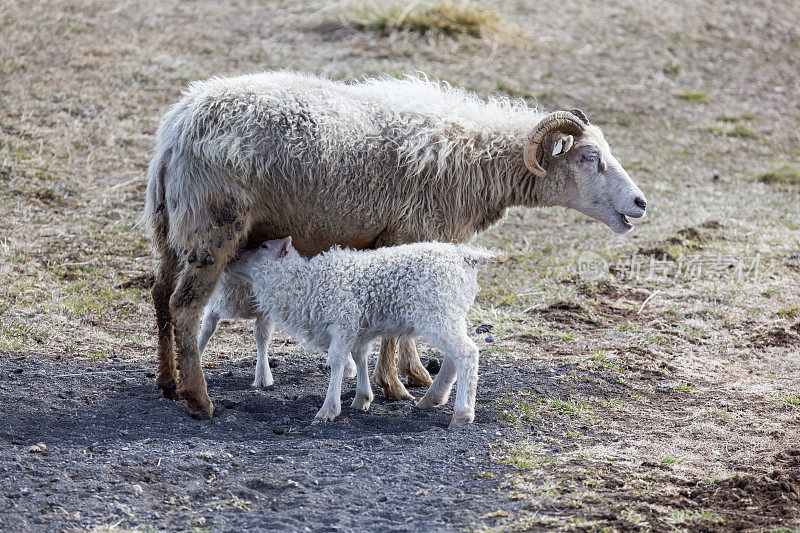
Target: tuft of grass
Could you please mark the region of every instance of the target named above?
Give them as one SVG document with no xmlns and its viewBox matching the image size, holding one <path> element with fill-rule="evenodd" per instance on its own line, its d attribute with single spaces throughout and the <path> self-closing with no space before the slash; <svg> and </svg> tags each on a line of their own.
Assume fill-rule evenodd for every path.
<svg viewBox="0 0 800 533">
<path fill-rule="evenodd" d="M 695 102 L 700 103 L 708 103 L 708 97 L 707 93 L 700 91 L 686 90 L 674 94 L 675 97 L 682 100 Z"/>
<path fill-rule="evenodd" d="M 740 124 L 736 126 L 731 130 L 726 133 L 730 137 L 741 138 L 756 139 L 761 138 L 759 134 L 746 126 Z"/>
<path fill-rule="evenodd" d="M 665 74 L 674 75 L 679 73 L 683 69 L 680 63 L 674 60 L 669 60 L 663 65 L 661 69 Z"/>
<path fill-rule="evenodd" d="M 700 522 L 721 523 L 725 521 L 722 515 L 706 510 L 687 511 L 685 510 L 673 509 L 669 516 L 665 517 L 667 522 L 673 524 L 681 524 L 689 522 Z"/>
<path fill-rule="evenodd" d="M 800 184 L 800 167 L 785 163 L 772 170 L 763 172 L 757 175 L 756 176 L 757 181 L 764 183 Z"/>
<path fill-rule="evenodd" d="M 352 24 L 357 28 L 388 33 L 405 31 L 418 33 L 422 35 L 435 34 L 456 37 L 460 36 L 481 37 L 496 32 L 500 25 L 502 19 L 499 13 L 490 7 L 467 1 L 440 0 L 424 2 L 375 2 L 365 3 L 353 9 Z"/>
<path fill-rule="evenodd" d="M 680 383 L 673 388 L 677 392 L 688 393 L 692 393 L 697 391 L 698 390 L 696 386 L 686 383 Z"/>
</svg>

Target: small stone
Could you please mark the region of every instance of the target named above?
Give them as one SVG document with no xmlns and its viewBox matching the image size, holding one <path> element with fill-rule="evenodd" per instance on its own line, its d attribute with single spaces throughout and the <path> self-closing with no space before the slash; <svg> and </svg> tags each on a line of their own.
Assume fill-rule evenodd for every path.
<svg viewBox="0 0 800 533">
<path fill-rule="evenodd" d="M 494 337 L 490 334 L 485 338 L 485 342 L 490 343 L 494 342 Z"/>
<path fill-rule="evenodd" d="M 441 365 L 438 359 L 432 358 L 427 362 L 425 369 L 431 374 L 438 374 L 441 368 Z"/>
<path fill-rule="evenodd" d="M 141 485 L 137 484 L 133 484 L 131 488 L 136 495 L 140 495 L 143 493 L 143 489 Z"/>
<path fill-rule="evenodd" d="M 274 434 L 279 435 L 283 435 L 285 432 L 285 428 L 284 428 L 280 426 L 273 426 L 272 431 Z"/>
<path fill-rule="evenodd" d="M 17 374 L 23 373 L 23 369 L 21 368 L 16 368 L 12 371 Z"/>
<path fill-rule="evenodd" d="M 31 453 L 42 453 L 46 451 L 47 447 L 45 443 L 40 442 L 36 444 L 29 447 L 28 451 Z"/>
<path fill-rule="evenodd" d="M 481 334 L 485 333 L 489 333 L 493 328 L 494 326 L 491 324 L 480 324 L 476 329 L 476 333 Z"/>
</svg>

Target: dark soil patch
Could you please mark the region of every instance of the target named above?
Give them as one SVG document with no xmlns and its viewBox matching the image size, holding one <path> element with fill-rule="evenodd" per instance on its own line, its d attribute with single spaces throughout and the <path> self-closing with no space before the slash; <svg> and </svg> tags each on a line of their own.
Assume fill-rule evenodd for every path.
<svg viewBox="0 0 800 533">
<path fill-rule="evenodd" d="M 412 531 L 460 530 L 506 500 L 494 481 L 474 474 L 504 469 L 488 457 L 499 423 L 493 404 L 497 392 L 534 385 L 546 392 L 557 383 L 551 374 L 538 374 L 523 363 L 505 367 L 486 362 L 482 370 L 475 424 L 462 429 L 448 430 L 451 406 L 423 412 L 413 410 L 411 402 L 385 402 L 378 391 L 369 413 L 350 409 L 355 382 L 345 382 L 342 413 L 334 424 L 309 425 L 323 400 L 329 374 L 316 358 L 276 354 L 276 385 L 267 391 L 250 389 L 254 361 L 224 362 L 205 370 L 216 409 L 213 422 L 193 421 L 181 403 L 160 398 L 153 383 L 151 368 L 112 360 L 98 361 L 93 365 L 72 360 L 54 361 L 37 357 L 0 359 L 0 508 L 5 531 L 87 529 L 99 524 L 119 523 L 122 527 L 154 527 L 160 530 L 184 530 L 200 523 L 215 530 Z M 424 390 L 411 388 L 418 398 Z"/>
<path fill-rule="evenodd" d="M 637 290 L 629 287 L 621 287 L 613 284 L 608 281 L 601 281 L 593 284 L 585 283 L 578 288 L 578 292 L 585 296 L 593 297 L 600 296 L 610 300 L 623 300 L 631 302 L 636 302 L 640 303 L 646 299 L 648 295 L 646 292 Z"/>
<path fill-rule="evenodd" d="M 585 325 L 594 326 L 598 325 L 598 321 L 589 316 L 588 311 L 582 306 L 578 304 L 569 302 L 557 302 L 543 309 L 535 311 L 541 318 L 549 322 L 553 322 L 568 325 Z"/>
<path fill-rule="evenodd" d="M 650 248 L 639 248 L 636 253 L 643 256 L 653 256 L 656 260 L 663 261 L 674 261 L 678 259 L 663 248 L 658 246 Z"/>
<path fill-rule="evenodd" d="M 774 469 L 768 474 L 756 474 L 738 475 L 728 479 L 712 482 L 700 482 L 692 489 L 681 494 L 702 508 L 718 511 L 725 517 L 725 526 L 731 530 L 749 529 L 756 525 L 767 527 L 781 520 L 800 515 L 800 450 L 796 449 L 777 454 L 773 461 Z"/>
<path fill-rule="evenodd" d="M 155 281 L 155 277 L 153 273 L 143 273 L 115 286 L 118 288 L 127 289 L 136 288 L 150 290 L 153 286 Z"/>
<path fill-rule="evenodd" d="M 791 331 L 797 327 L 797 324 L 790 329 L 777 328 L 767 331 L 757 333 L 751 337 L 751 342 L 754 346 L 763 347 L 777 346 L 781 347 L 797 345 L 800 345 L 800 334 Z"/>
<path fill-rule="evenodd" d="M 704 222 L 699 226 L 706 229 L 721 229 L 725 227 L 726 226 L 722 223 L 716 220 L 711 220 Z"/>
</svg>

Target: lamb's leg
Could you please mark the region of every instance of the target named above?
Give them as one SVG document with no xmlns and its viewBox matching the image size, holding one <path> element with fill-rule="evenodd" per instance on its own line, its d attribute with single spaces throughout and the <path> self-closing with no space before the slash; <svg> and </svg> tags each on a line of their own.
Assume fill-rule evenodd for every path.
<svg viewBox="0 0 800 533">
<path fill-rule="evenodd" d="M 374 397 L 371 387 L 368 372 L 368 359 L 369 345 L 365 345 L 356 348 L 353 352 L 353 356 L 357 370 L 357 377 L 356 394 L 351 405 L 354 409 L 368 410 Z"/>
<path fill-rule="evenodd" d="M 384 338 L 382 341 L 377 363 L 374 371 L 372 375 L 372 382 L 377 386 L 381 387 L 385 398 L 397 400 L 414 398 L 400 381 L 398 377 L 395 359 L 395 350 L 398 339 L 392 338 Z"/>
<path fill-rule="evenodd" d="M 414 407 L 418 409 L 426 409 L 436 407 L 447 403 L 451 390 L 456 378 L 456 368 L 451 356 L 445 353 L 443 362 L 440 370 L 429 389 L 419 402 Z"/>
<path fill-rule="evenodd" d="M 414 338 L 402 337 L 399 342 L 399 349 L 398 366 L 399 370 L 407 376 L 409 384 L 418 386 L 427 387 L 431 385 L 432 380 L 427 370 L 422 365 L 416 347 Z"/>
<path fill-rule="evenodd" d="M 339 339 L 334 339 L 331 343 L 328 353 L 331 369 L 330 379 L 324 404 L 315 417 L 314 423 L 325 421 L 332 421 L 341 413 L 341 389 L 346 359 L 348 355 L 348 350 Z"/>
<path fill-rule="evenodd" d="M 357 367 L 353 357 L 351 354 L 349 354 L 345 363 L 344 378 L 349 379 L 356 377 L 357 373 Z M 326 359 L 326 366 L 330 368 L 331 364 L 329 355 Z"/>
<path fill-rule="evenodd" d="M 198 339 L 198 348 L 201 358 L 210 339 L 216 330 L 221 317 L 210 311 L 209 311 L 204 314 Z"/>
<path fill-rule="evenodd" d="M 158 222 L 155 228 L 153 239 L 159 263 L 157 268 L 154 285 L 151 292 L 155 310 L 158 334 L 158 357 L 159 363 L 156 380 L 156 384 L 164 397 L 174 400 L 178 399 L 177 391 L 179 378 L 175 362 L 173 325 L 170 307 L 170 297 L 174 290 L 175 280 L 180 268 L 177 256 L 167 244 L 167 224 L 166 219 Z"/>
<path fill-rule="evenodd" d="M 457 389 L 453 417 L 449 427 L 461 426 L 473 422 L 474 416 L 478 375 L 478 364 L 479 352 L 477 347 L 468 337 L 464 337 L 458 351 L 459 356 L 454 358 L 457 374 Z"/>
<path fill-rule="evenodd" d="M 275 323 L 266 316 L 259 316 L 256 321 L 254 327 L 254 336 L 256 341 L 258 354 L 254 381 L 251 387 L 257 387 L 266 388 L 273 385 L 274 381 L 269 364 L 268 357 L 268 346 L 275 329 Z"/>
</svg>

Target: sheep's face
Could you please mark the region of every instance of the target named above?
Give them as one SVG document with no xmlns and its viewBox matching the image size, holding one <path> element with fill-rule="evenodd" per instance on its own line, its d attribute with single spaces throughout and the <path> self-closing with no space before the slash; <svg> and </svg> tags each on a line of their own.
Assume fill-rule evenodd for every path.
<svg viewBox="0 0 800 533">
<path fill-rule="evenodd" d="M 227 266 L 227 272 L 241 278 L 252 284 L 256 271 L 269 269 L 270 264 L 274 264 L 292 254 L 297 254 L 292 245 L 292 241 L 291 236 L 281 239 L 266 241 L 257 248 L 240 252 Z"/>
<path fill-rule="evenodd" d="M 599 128 L 593 125 L 587 125 L 583 133 L 577 138 L 558 132 L 552 133 L 543 145 L 545 157 L 543 162 L 548 174 L 543 178 L 545 188 L 555 187 L 558 191 L 552 195 L 559 199 L 558 204 L 574 209 L 608 225 L 615 233 L 626 233 L 634 227 L 629 218 L 640 218 L 645 215 L 647 202 L 643 194 L 612 154 Z"/>
</svg>

